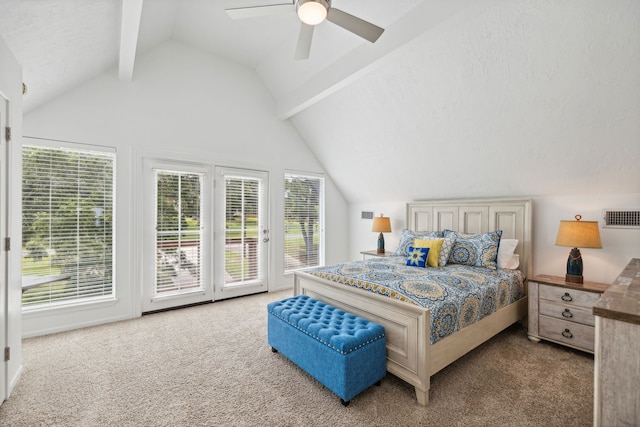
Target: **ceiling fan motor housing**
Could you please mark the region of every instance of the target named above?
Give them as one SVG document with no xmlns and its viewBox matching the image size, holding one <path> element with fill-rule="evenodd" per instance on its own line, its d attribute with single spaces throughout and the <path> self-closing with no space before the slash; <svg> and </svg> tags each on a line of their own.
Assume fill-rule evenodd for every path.
<svg viewBox="0 0 640 427">
<path fill-rule="evenodd" d="M 317 25 L 326 19 L 329 10 L 331 6 L 331 0 L 296 0 L 296 12 L 298 16 L 305 24 L 312 25 Z"/>
</svg>

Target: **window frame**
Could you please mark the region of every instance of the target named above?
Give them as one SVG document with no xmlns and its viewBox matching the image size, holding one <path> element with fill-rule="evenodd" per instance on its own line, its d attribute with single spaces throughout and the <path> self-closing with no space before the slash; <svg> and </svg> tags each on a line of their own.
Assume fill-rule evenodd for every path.
<svg viewBox="0 0 640 427">
<path fill-rule="evenodd" d="M 24 168 L 23 157 L 25 148 L 29 147 L 53 150 L 61 150 L 81 153 L 85 155 L 93 153 L 109 156 L 111 161 L 111 214 L 110 259 L 111 279 L 110 284 L 111 292 L 104 295 L 94 295 L 85 297 L 66 299 L 40 304 L 31 304 L 25 305 L 21 302 L 21 309 L 23 313 L 51 312 L 56 310 L 82 307 L 87 305 L 104 304 L 113 305 L 118 299 L 116 252 L 117 221 L 116 217 L 117 203 L 116 191 L 117 185 L 116 177 L 117 165 L 117 152 L 115 148 L 53 140 L 37 138 L 25 138 L 25 142 L 21 145 L 20 154 L 21 164 L 20 162 L 21 177 L 23 176 Z M 21 211 L 24 212 L 23 196 L 21 195 Z M 24 276 L 24 271 L 21 267 L 20 276 Z M 21 193 L 23 188 L 22 178 L 20 183 Z M 20 243 L 21 250 L 25 250 L 21 241 Z M 20 224 L 25 227 L 21 219 Z"/>
<path fill-rule="evenodd" d="M 296 271 L 302 271 L 311 268 L 325 266 L 325 246 L 326 242 L 325 225 L 325 201 L 326 197 L 325 193 L 326 189 L 325 176 L 321 174 L 306 172 L 288 170 L 284 172 L 283 187 L 283 254 L 285 258 L 283 261 L 283 270 L 285 275 L 293 274 Z M 319 181 L 318 207 L 317 226 L 318 236 L 317 263 L 313 265 L 308 265 L 296 268 L 290 268 L 286 260 L 288 254 L 287 245 L 287 203 L 286 199 L 288 198 L 286 183 L 289 178 L 303 178 Z"/>
</svg>

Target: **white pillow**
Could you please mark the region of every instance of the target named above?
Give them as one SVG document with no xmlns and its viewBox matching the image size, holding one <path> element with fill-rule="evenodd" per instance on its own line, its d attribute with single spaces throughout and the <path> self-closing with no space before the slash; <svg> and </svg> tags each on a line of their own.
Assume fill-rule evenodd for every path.
<svg viewBox="0 0 640 427">
<path fill-rule="evenodd" d="M 514 269 L 518 267 L 519 263 L 519 256 L 514 261 L 514 252 L 518 244 L 518 239 L 501 239 L 499 245 L 497 259 L 497 268 L 503 268 Z M 512 266 L 515 262 L 515 267 Z"/>
<path fill-rule="evenodd" d="M 515 270 L 516 269 L 519 267 L 519 255 L 517 254 L 513 254 L 511 258 L 506 264 L 504 268 L 507 269 Z"/>
</svg>

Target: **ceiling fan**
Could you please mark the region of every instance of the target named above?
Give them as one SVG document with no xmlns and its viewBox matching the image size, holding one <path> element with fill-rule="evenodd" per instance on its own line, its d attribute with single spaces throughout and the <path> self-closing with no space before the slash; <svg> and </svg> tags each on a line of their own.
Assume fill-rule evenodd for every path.
<svg viewBox="0 0 640 427">
<path fill-rule="evenodd" d="M 225 9 L 228 15 L 233 19 L 243 19 L 289 12 L 294 8 L 299 18 L 302 22 L 294 58 L 299 59 L 308 59 L 315 25 L 327 20 L 373 43 L 380 37 L 384 29 L 338 9 L 331 7 L 331 0 L 294 0 L 290 3 Z"/>
</svg>

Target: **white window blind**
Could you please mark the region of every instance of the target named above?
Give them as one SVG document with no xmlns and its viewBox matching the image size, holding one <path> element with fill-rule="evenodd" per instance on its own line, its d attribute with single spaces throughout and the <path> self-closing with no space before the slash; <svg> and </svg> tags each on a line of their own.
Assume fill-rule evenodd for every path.
<svg viewBox="0 0 640 427">
<path fill-rule="evenodd" d="M 167 171 L 156 171 L 156 273 L 155 296 L 162 296 L 180 294 L 202 290 L 204 285 L 202 280 L 202 208 L 201 204 L 202 190 L 202 174 Z"/>
<path fill-rule="evenodd" d="M 22 233 L 23 237 L 22 248 L 23 256 L 22 263 L 23 307 L 39 307 L 80 302 L 92 298 L 114 297 L 113 279 L 114 181 L 115 153 L 24 145 L 22 153 Z"/>
<path fill-rule="evenodd" d="M 285 273 L 304 268 L 324 265 L 324 178 L 320 177 L 289 173 L 285 173 L 284 225 L 285 235 L 284 245 L 285 261 Z"/>
<path fill-rule="evenodd" d="M 257 244 L 260 236 L 260 231 L 263 227 L 260 216 L 262 195 L 262 183 L 260 179 L 252 177 L 225 175 L 225 285 L 242 284 L 259 279 L 262 274 L 259 261 L 261 254 L 262 246 Z"/>
</svg>

